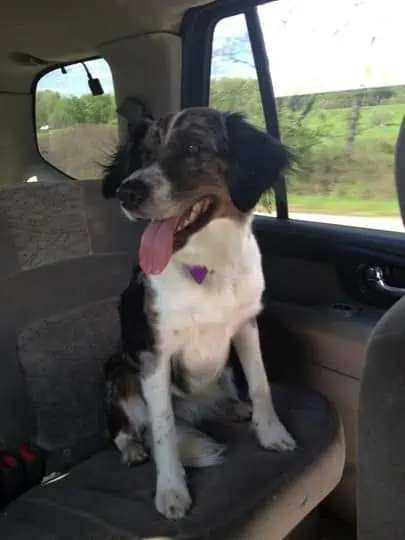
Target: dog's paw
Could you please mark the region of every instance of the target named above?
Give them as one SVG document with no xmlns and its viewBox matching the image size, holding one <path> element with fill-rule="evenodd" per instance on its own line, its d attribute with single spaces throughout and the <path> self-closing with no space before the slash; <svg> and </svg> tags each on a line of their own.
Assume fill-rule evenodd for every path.
<svg viewBox="0 0 405 540">
<path fill-rule="evenodd" d="M 296 442 L 283 425 L 278 419 L 272 421 L 263 425 L 255 424 L 255 429 L 260 445 L 266 449 L 284 452 L 293 451 L 296 447 Z"/>
<path fill-rule="evenodd" d="M 159 482 L 158 484 L 155 499 L 155 504 L 157 511 L 169 519 L 179 519 L 185 516 L 191 505 L 192 501 L 187 487 L 185 483 L 181 483 L 167 487 L 159 486 Z"/>
<path fill-rule="evenodd" d="M 122 462 L 126 465 L 130 466 L 144 463 L 149 457 L 148 453 L 143 444 L 135 440 L 130 440 L 121 451 L 122 457 Z"/>
<path fill-rule="evenodd" d="M 233 422 L 244 422 L 250 420 L 252 416 L 252 408 L 250 404 L 245 402 L 239 401 L 230 402 L 228 408 L 227 406 L 226 415 L 229 420 Z"/>
</svg>

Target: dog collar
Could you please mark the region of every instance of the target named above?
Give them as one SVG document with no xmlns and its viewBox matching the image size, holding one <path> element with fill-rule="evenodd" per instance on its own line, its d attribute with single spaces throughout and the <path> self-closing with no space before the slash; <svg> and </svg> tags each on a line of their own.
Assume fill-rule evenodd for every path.
<svg viewBox="0 0 405 540">
<path fill-rule="evenodd" d="M 201 285 L 204 281 L 208 273 L 208 268 L 205 266 L 201 265 L 186 265 L 187 268 L 191 276 L 198 285 Z"/>
</svg>

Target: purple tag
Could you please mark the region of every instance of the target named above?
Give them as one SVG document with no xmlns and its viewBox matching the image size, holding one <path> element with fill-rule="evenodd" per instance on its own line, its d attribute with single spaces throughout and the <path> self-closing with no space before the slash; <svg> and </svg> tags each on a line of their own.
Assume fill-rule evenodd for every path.
<svg viewBox="0 0 405 540">
<path fill-rule="evenodd" d="M 187 265 L 187 267 L 192 277 L 197 284 L 202 284 L 207 276 L 208 270 L 206 266 L 191 266 Z"/>
</svg>

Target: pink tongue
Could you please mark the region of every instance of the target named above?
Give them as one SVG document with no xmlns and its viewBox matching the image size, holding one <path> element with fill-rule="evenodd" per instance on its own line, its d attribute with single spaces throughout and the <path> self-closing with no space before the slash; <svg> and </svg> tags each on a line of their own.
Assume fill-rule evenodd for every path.
<svg viewBox="0 0 405 540">
<path fill-rule="evenodd" d="M 179 217 L 166 219 L 161 221 L 153 221 L 144 231 L 141 239 L 139 257 L 139 263 L 142 270 L 148 274 L 160 274 L 166 267 L 172 255 L 174 247 L 174 235 L 179 219 Z"/>
</svg>

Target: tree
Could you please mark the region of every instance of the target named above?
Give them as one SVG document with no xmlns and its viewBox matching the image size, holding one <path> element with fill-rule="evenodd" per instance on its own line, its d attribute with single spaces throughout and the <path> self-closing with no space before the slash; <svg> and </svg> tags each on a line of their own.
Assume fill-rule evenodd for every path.
<svg viewBox="0 0 405 540">
<path fill-rule="evenodd" d="M 227 38 L 214 48 L 213 57 L 213 62 L 216 67 L 215 73 L 228 74 L 232 72 L 231 65 L 238 64 L 251 71 L 250 78 L 246 77 L 217 76 L 212 82 L 210 103 L 213 107 L 223 110 L 234 110 L 242 112 L 258 127 L 265 128 L 265 124 L 262 103 L 257 79 L 255 76 L 254 63 L 247 33 Z M 322 129 L 315 130 L 304 123 L 314 108 L 316 100 L 316 95 L 297 95 L 277 100 L 278 110 L 283 140 L 294 148 L 297 158 L 295 178 L 300 177 L 306 182 L 310 178 L 311 162 L 311 153 L 314 146 L 318 144 L 323 135 Z"/>
<path fill-rule="evenodd" d="M 347 151 L 350 158 L 353 154 L 355 140 L 358 133 L 363 98 L 364 92 L 356 92 L 353 98 L 352 107 L 349 116 L 348 124 L 347 143 Z"/>
<path fill-rule="evenodd" d="M 248 33 L 237 36 L 230 36 L 226 38 L 218 45 L 213 48 L 213 57 L 215 61 L 237 63 L 248 67 L 254 70 L 255 66 L 253 58 Z"/>
<path fill-rule="evenodd" d="M 51 122 L 51 116 L 52 112 L 60 101 L 61 97 L 59 93 L 54 91 L 48 90 L 37 92 L 36 101 L 36 115 L 37 129 L 45 125 L 49 125 Z"/>
<path fill-rule="evenodd" d="M 260 95 L 257 80 L 255 79 L 223 77 L 223 78 L 213 81 L 211 86 L 210 101 L 211 106 L 223 111 L 230 111 L 230 110 L 243 112 L 249 119 L 253 123 L 264 130 L 265 125 Z"/>
<path fill-rule="evenodd" d="M 115 106 L 115 97 L 111 94 L 106 94 L 99 96 L 86 95 L 80 96 L 62 96 L 57 92 L 46 90 L 37 93 L 36 100 L 36 111 L 37 129 L 44 125 L 48 125 L 54 129 L 64 128 L 78 124 L 103 124 L 114 123 L 116 117 Z"/>
</svg>

